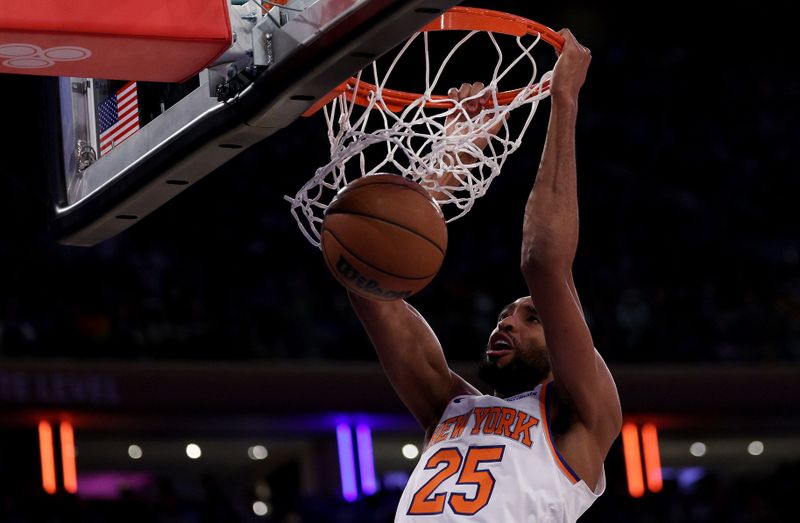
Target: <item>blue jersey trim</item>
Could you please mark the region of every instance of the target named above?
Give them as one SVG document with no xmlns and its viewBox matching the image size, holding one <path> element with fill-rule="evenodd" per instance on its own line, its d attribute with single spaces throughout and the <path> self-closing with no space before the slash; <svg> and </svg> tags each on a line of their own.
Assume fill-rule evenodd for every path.
<svg viewBox="0 0 800 523">
<path fill-rule="evenodd" d="M 546 387 L 545 398 L 545 408 L 546 430 L 548 431 L 548 435 L 552 448 L 560 462 L 573 478 L 576 482 L 580 482 L 581 478 L 577 475 L 560 453 L 556 445 L 551 431 L 550 410 L 551 386 L 553 385 L 553 381 L 549 381 L 544 387 Z"/>
</svg>

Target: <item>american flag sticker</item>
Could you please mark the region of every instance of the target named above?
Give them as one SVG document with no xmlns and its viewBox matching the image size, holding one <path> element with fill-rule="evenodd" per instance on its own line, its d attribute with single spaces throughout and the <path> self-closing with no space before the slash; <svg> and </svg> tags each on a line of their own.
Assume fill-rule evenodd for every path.
<svg viewBox="0 0 800 523">
<path fill-rule="evenodd" d="M 139 118 L 137 89 L 136 82 L 129 82 L 121 88 L 114 94 L 100 104 L 98 110 L 100 133 L 100 155 L 103 156 L 139 130 Z"/>
</svg>

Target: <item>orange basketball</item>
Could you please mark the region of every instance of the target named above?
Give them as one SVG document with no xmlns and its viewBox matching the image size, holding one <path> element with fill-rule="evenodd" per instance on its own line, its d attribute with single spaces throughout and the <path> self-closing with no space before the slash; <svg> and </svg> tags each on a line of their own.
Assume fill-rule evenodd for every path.
<svg viewBox="0 0 800 523">
<path fill-rule="evenodd" d="M 338 281 L 353 292 L 368 298 L 385 301 L 405 298 L 419 292 L 433 279 L 441 267 L 447 246 L 447 228 L 440 208 L 428 192 L 418 184 L 399 175 L 381 174 L 359 178 L 342 189 L 327 208 L 322 226 L 321 245 L 326 264 Z"/>
</svg>

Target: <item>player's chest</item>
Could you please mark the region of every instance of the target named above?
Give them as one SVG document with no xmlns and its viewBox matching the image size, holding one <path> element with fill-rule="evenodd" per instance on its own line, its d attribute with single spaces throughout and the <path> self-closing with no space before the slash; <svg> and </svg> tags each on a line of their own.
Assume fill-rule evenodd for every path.
<svg viewBox="0 0 800 523">
<path fill-rule="evenodd" d="M 492 442 L 496 444 L 505 444 L 513 441 L 531 449 L 538 433 L 542 430 L 543 423 L 538 409 L 524 408 L 513 405 L 467 405 L 462 408 L 449 410 L 434 430 L 428 444 L 428 448 L 448 442 L 460 442 L 468 444 L 477 444 L 481 442 Z"/>
</svg>

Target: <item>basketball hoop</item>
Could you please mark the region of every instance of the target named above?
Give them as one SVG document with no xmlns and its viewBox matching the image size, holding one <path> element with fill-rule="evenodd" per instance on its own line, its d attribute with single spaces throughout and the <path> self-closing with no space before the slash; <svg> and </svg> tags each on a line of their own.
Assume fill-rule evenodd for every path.
<svg viewBox="0 0 800 523">
<path fill-rule="evenodd" d="M 376 61 L 371 66 L 372 84 L 364 79 L 366 70 L 349 79 L 312 107 L 305 115 L 312 115 L 322 107 L 328 128 L 331 161 L 319 168 L 294 197 L 285 197 L 291 204 L 291 211 L 306 238 L 319 247 L 321 223 L 328 205 L 339 190 L 358 177 L 393 172 L 422 184 L 435 196 L 450 222 L 467 214 L 477 199 L 485 194 L 492 180 L 498 175 L 507 157 L 519 148 L 521 140 L 532 120 L 539 102 L 549 96 L 549 82 L 552 70 L 539 75 L 534 51 L 542 40 L 560 52 L 564 39 L 550 28 L 519 16 L 485 9 L 454 7 L 410 37 L 399 49 L 384 73 L 380 75 Z M 485 37 L 485 49 L 496 52 L 496 60 L 485 88 L 461 101 L 433 91 L 456 86 L 441 86 L 443 74 L 459 51 L 465 52 L 467 43 Z M 387 88 L 387 82 L 408 50 L 421 39 L 424 55 L 424 90 L 420 93 Z M 434 69 L 429 35 L 446 31 L 466 31 L 441 61 Z M 525 119 L 513 129 L 506 120 L 509 112 L 526 107 Z M 502 84 L 514 75 L 522 76 L 525 87 L 503 90 Z M 482 99 L 489 101 L 475 114 L 468 111 L 465 104 Z M 457 186 L 439 184 L 446 176 L 459 181 Z M 484 79 L 462 71 L 460 76 L 473 82 Z M 476 145 L 477 139 L 487 144 L 482 149 Z"/>
</svg>

